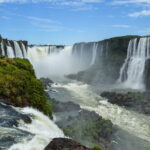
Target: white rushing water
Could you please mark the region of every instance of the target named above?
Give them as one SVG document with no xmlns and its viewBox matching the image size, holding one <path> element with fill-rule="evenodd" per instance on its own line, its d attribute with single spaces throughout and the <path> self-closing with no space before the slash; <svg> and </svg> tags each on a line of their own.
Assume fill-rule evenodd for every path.
<svg viewBox="0 0 150 150">
<path fill-rule="evenodd" d="M 42 77 L 57 76 L 63 76 L 67 74 L 74 73 L 75 73 L 80 70 L 80 69 L 82 65 L 78 66 L 76 65 L 76 61 L 72 56 L 72 46 L 64 46 L 66 47 L 58 52 L 51 50 L 50 54 L 43 46 L 42 48 L 36 47 L 28 48 L 28 58 L 33 65 L 35 70 L 38 77 Z"/>
<path fill-rule="evenodd" d="M 98 43 L 94 43 L 93 45 L 92 56 L 91 64 L 89 65 L 93 65 L 95 63 L 97 51 L 98 45 Z"/>
<path fill-rule="evenodd" d="M 144 75 L 145 63 L 148 58 L 150 58 L 150 38 L 140 38 L 139 42 L 138 43 L 138 39 L 134 39 L 130 41 L 127 52 L 127 57 L 120 71 L 120 76 L 118 80 L 118 82 L 123 83 L 124 86 L 129 88 L 138 89 L 143 89 L 145 88 L 144 81 Z"/>
<path fill-rule="evenodd" d="M 14 41 L 14 45 L 16 54 L 16 57 L 21 58 L 23 58 L 23 55 L 21 49 L 19 45 L 16 41 Z"/>
<path fill-rule="evenodd" d="M 93 91 L 92 91 L 90 86 L 86 84 L 84 84 L 80 82 L 74 82 L 66 84 L 61 84 L 53 85 L 53 89 L 54 87 L 56 91 L 62 92 L 58 90 L 61 88 L 63 88 L 69 92 L 70 95 L 71 93 L 71 98 L 67 98 L 70 100 L 72 100 L 77 103 L 80 104 L 81 108 L 87 109 L 91 111 L 94 111 L 104 118 L 112 121 L 113 124 L 118 126 L 128 132 L 142 139 L 150 142 L 150 117 L 142 114 L 137 113 L 133 111 L 127 110 L 124 108 L 110 103 L 105 99 L 97 94 Z M 59 94 L 64 97 L 65 100 L 65 96 L 68 94 L 63 92 Z"/>
<path fill-rule="evenodd" d="M 29 107 L 21 109 L 23 108 L 19 109 L 17 108 L 18 111 L 22 113 L 27 114 L 33 115 L 32 119 L 32 123 L 30 124 L 26 124 L 22 121 L 20 120 L 18 128 L 24 131 L 26 131 L 35 135 L 33 137 L 31 140 L 29 140 L 26 138 L 25 138 L 21 141 L 19 143 L 15 144 L 8 149 L 11 150 L 43 150 L 53 138 L 60 137 L 64 137 L 64 136 L 63 132 L 59 129 L 55 123 L 46 116 L 37 110 L 36 110 L 32 108 L 27 108 Z"/>
<path fill-rule="evenodd" d="M 4 45 L 3 41 L 2 39 L 1 46 L 2 52 L 2 56 L 5 56 Z"/>
<path fill-rule="evenodd" d="M 14 58 L 15 57 L 14 52 L 12 47 L 8 46 L 7 47 L 7 54 L 9 58 Z"/>
<path fill-rule="evenodd" d="M 27 52 L 25 47 L 23 43 L 21 43 L 23 51 L 23 54 L 24 58 L 27 58 Z"/>
</svg>

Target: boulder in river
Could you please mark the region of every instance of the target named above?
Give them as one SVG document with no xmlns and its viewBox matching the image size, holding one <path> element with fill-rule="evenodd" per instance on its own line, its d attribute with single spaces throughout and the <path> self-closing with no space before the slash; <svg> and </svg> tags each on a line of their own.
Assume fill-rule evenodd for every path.
<svg viewBox="0 0 150 150">
<path fill-rule="evenodd" d="M 47 88 L 52 86 L 50 85 L 54 83 L 51 79 L 47 78 L 40 78 L 40 80 L 43 84 L 44 88 L 47 89 Z"/>
<path fill-rule="evenodd" d="M 65 138 L 57 138 L 53 139 L 50 143 L 51 144 L 48 144 L 46 148 L 43 150 L 93 150 L 89 148 L 88 148 L 73 140 Z"/>
</svg>

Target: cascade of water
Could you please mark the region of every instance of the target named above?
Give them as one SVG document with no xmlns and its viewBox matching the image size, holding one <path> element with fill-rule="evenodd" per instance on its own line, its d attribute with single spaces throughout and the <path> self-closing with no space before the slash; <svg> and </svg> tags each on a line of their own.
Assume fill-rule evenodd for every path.
<svg viewBox="0 0 150 150">
<path fill-rule="evenodd" d="M 64 49 L 63 49 L 60 51 L 60 48 L 58 48 L 60 52 L 58 54 L 57 52 L 53 52 L 51 51 L 50 55 L 46 53 L 43 47 L 43 49 L 39 49 L 39 47 L 29 47 L 28 50 L 28 58 L 34 67 L 36 71 L 37 76 L 42 77 L 40 76 L 48 77 L 50 75 L 63 75 L 71 73 L 76 71 L 77 67 L 75 67 L 74 59 L 72 59 L 72 46 L 65 46 Z"/>
<path fill-rule="evenodd" d="M 3 39 L 1 43 L 2 56 L 5 56 L 4 46 Z"/>
<path fill-rule="evenodd" d="M 55 46 L 50 46 L 50 54 L 57 53 L 58 53 L 62 50 L 64 49 L 62 48 L 58 48 Z"/>
<path fill-rule="evenodd" d="M 129 42 L 128 50 L 127 55 L 127 57 L 120 71 L 120 76 L 118 80 L 119 83 L 123 83 L 124 86 L 135 89 L 144 89 L 144 76 L 145 62 L 150 56 L 150 38 L 146 38 L 146 37 L 144 38 L 140 38 L 139 42 L 138 43 L 138 39 L 134 39 Z"/>
<path fill-rule="evenodd" d="M 26 107 L 28 108 L 19 109 L 19 111 L 17 107 L 17 109 L 19 112 L 29 115 L 27 114 L 31 114 L 33 116 L 32 119 L 32 123 L 30 124 L 26 124 L 22 121 L 19 122 L 19 126 L 17 128 L 23 131 L 29 132 L 30 133 L 34 135 L 34 136 L 31 140 L 24 138 L 23 140 L 16 144 L 12 145 L 9 149 L 10 150 L 43 150 L 50 141 L 51 140 L 54 138 L 59 137 L 64 137 L 64 136 L 63 132 L 59 129 L 55 123 L 46 116 L 40 112 L 34 109 L 30 108 Z"/>
<path fill-rule="evenodd" d="M 92 59 L 90 65 L 93 65 L 95 63 L 97 51 L 98 45 L 98 43 L 94 43 L 93 45 L 92 54 Z"/>
<path fill-rule="evenodd" d="M 23 54 L 24 58 L 27 58 L 27 52 L 25 47 L 23 43 L 21 43 L 22 45 L 23 50 Z"/>
<path fill-rule="evenodd" d="M 23 55 L 21 49 L 19 45 L 16 41 L 14 41 L 14 45 L 16 54 L 16 57 L 21 58 L 23 58 Z"/>
<path fill-rule="evenodd" d="M 94 111 L 104 118 L 112 121 L 113 124 L 118 126 L 136 136 L 142 139 L 146 140 L 150 142 L 150 121 L 149 116 L 144 115 L 124 108 L 114 104 L 109 103 L 106 99 L 100 96 L 96 93 L 90 85 L 81 83 L 82 82 L 72 82 L 67 84 L 65 83 L 58 84 L 56 85 L 52 85 L 52 89 L 58 91 L 57 93 L 52 94 L 54 92 L 51 92 L 53 99 L 54 98 L 56 98 L 59 93 L 62 101 L 66 101 L 66 99 L 68 99 L 79 104 L 81 108 L 91 110 L 89 111 Z M 67 94 L 69 90 L 69 94 L 67 96 Z"/>
<path fill-rule="evenodd" d="M 9 58 L 14 58 L 15 57 L 14 52 L 12 47 L 8 46 L 7 47 L 7 54 Z"/>
</svg>

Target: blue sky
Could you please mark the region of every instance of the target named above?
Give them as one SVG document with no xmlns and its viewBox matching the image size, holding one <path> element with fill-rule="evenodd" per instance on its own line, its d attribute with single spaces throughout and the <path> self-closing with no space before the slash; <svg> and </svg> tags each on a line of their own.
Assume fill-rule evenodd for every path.
<svg viewBox="0 0 150 150">
<path fill-rule="evenodd" d="M 129 35 L 150 35 L 150 0 L 0 0 L 0 34 L 4 37 L 9 39 L 18 40 L 28 40 L 30 44 L 61 44 L 70 45 L 76 42 L 86 41 L 97 41 L 108 38 L 116 36 Z"/>
</svg>

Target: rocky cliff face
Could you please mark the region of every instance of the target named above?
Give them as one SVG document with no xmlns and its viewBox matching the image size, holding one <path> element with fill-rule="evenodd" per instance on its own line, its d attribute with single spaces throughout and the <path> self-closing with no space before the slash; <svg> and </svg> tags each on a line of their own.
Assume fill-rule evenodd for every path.
<svg viewBox="0 0 150 150">
<path fill-rule="evenodd" d="M 73 47 L 73 54 L 77 56 L 80 62 L 83 61 L 84 61 L 85 64 L 90 67 L 88 70 L 80 72 L 76 75 L 69 75 L 70 78 L 79 80 L 84 81 L 88 83 L 114 83 L 119 77 L 119 75 L 120 69 L 127 55 L 127 51 L 129 42 L 130 40 L 136 38 L 141 38 L 138 36 L 125 36 L 123 37 L 119 37 L 103 40 L 104 41 L 85 43 L 76 43 Z"/>
<path fill-rule="evenodd" d="M 0 36 L 0 56 L 13 57 L 24 57 L 25 59 L 28 45 L 28 42 L 26 41 L 20 41 L 22 40 L 18 41 L 14 41 L 6 39 L 3 39 L 1 35 Z M 17 50 L 20 50 L 20 56 L 17 51 Z"/>
</svg>

